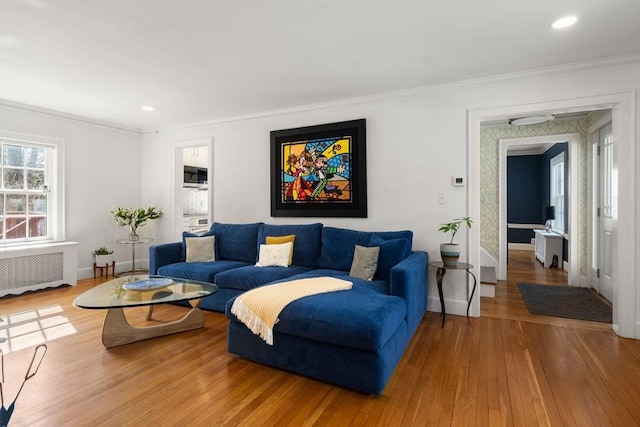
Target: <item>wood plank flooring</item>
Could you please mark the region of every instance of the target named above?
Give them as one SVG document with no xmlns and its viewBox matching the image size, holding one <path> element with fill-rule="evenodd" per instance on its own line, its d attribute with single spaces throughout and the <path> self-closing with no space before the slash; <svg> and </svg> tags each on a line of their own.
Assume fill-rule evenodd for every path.
<svg viewBox="0 0 640 427">
<path fill-rule="evenodd" d="M 427 313 L 382 396 L 366 395 L 239 359 L 226 352 L 226 319 L 222 314 L 206 312 L 205 328 L 105 350 L 99 337 L 104 314 L 103 310 L 82 310 L 71 305 L 74 297 L 100 281 L 83 281 L 75 287 L 66 287 L 0 299 L 0 334 L 11 333 L 5 358 L 5 406 L 12 400 L 22 381 L 36 343 L 46 340 L 49 349 L 37 375 L 27 382 L 16 404 L 11 426 L 210 426 L 227 425 L 258 426 L 460 426 L 640 426 L 640 341 L 620 338 L 605 324 L 529 315 L 515 284 L 520 281 L 551 284 L 566 283 L 566 273 L 539 269 L 531 252 L 511 253 L 507 282 L 498 282 L 495 299 L 482 298 L 482 317 L 469 320 L 459 316 L 447 316 L 445 327 L 441 329 L 438 313 Z M 185 313 L 181 307 L 163 306 L 154 311 L 154 319 L 171 320 Z M 126 313 L 133 323 L 144 324 L 145 308 L 133 308 Z"/>
</svg>

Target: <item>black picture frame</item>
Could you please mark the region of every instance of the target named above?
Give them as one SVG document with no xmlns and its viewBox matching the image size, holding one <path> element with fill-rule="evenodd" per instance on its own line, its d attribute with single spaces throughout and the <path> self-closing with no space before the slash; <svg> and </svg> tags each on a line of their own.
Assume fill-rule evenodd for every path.
<svg viewBox="0 0 640 427">
<path fill-rule="evenodd" d="M 366 119 L 355 120 L 274 131 L 270 131 L 271 155 L 271 217 L 367 217 L 366 133 Z"/>
</svg>

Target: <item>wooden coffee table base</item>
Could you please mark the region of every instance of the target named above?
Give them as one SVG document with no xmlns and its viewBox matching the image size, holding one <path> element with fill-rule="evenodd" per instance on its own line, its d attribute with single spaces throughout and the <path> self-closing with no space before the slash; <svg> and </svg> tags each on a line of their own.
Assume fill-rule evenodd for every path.
<svg viewBox="0 0 640 427">
<path fill-rule="evenodd" d="M 204 325 L 204 314 L 196 305 L 181 319 L 176 321 L 163 324 L 144 327 L 138 327 L 130 325 L 125 316 L 122 308 L 112 308 L 108 309 L 104 320 L 102 334 L 102 341 L 105 347 L 109 348 L 165 335 L 202 328 Z M 150 319 L 152 306 L 150 306 L 150 312 L 146 319 Z"/>
</svg>

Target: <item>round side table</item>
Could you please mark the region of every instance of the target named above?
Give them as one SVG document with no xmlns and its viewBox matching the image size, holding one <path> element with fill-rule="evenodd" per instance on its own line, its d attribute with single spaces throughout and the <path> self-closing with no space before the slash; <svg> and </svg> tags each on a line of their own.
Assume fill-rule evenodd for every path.
<svg viewBox="0 0 640 427">
<path fill-rule="evenodd" d="M 135 248 L 137 244 L 149 243 L 154 240 L 151 238 L 140 238 L 137 240 L 121 239 L 116 241 L 119 244 L 127 244 L 131 245 L 132 263 L 131 270 L 123 272 L 117 274 L 116 277 L 118 277 L 129 274 L 133 274 L 145 272 L 148 270 L 136 270 L 135 265 Z"/>
<path fill-rule="evenodd" d="M 471 271 L 474 266 L 467 263 L 459 262 L 454 266 L 446 265 L 441 261 L 429 262 L 429 267 L 437 268 L 436 274 L 436 278 L 441 306 L 442 327 L 444 326 L 446 313 L 442 287 L 442 282 L 447 270 L 464 270 L 473 277 L 474 282 L 471 295 L 468 301 L 467 312 L 467 319 L 469 316 L 469 309 L 476 288 L 477 282 L 475 275 Z"/>
</svg>

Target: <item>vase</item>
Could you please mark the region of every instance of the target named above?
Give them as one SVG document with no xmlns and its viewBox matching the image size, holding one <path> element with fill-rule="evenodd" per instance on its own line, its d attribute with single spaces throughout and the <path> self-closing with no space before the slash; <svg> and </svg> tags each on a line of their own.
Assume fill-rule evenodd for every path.
<svg viewBox="0 0 640 427">
<path fill-rule="evenodd" d="M 96 267 L 101 267 L 110 266 L 113 261 L 113 257 L 114 258 L 113 254 L 107 254 L 103 255 L 95 255 L 95 261 Z"/>
<path fill-rule="evenodd" d="M 441 257 L 443 262 L 445 266 L 456 266 L 460 255 L 460 250 L 458 244 L 448 244 L 442 243 L 440 246 Z"/>
<path fill-rule="evenodd" d="M 132 241 L 137 241 L 140 239 L 138 234 L 137 233 L 137 227 L 131 224 L 130 223 L 129 234 L 129 240 Z"/>
</svg>

